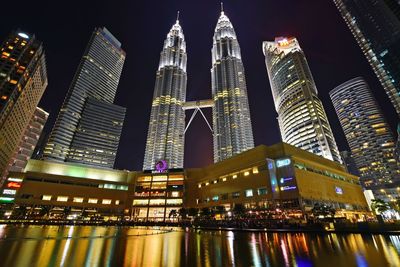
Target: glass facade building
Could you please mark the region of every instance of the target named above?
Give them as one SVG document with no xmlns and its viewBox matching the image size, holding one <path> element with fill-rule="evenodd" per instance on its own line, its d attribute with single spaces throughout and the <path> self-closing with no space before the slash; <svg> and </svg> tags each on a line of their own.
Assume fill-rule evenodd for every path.
<svg viewBox="0 0 400 267">
<path fill-rule="evenodd" d="M 399 3 L 393 0 L 334 0 L 334 2 L 363 52 L 390 99 L 396 110 L 400 117 L 400 21 L 400 8 Z"/>
<path fill-rule="evenodd" d="M 90 165 L 112 168 L 114 163 L 122 127 L 123 118 L 126 110 L 113 104 L 120 77 L 125 59 L 125 53 L 121 48 L 121 43 L 105 28 L 96 28 L 91 37 L 63 104 L 61 108 L 45 149 L 43 158 L 47 160 L 71 162 L 78 162 Z M 98 112 L 94 109 L 95 105 L 99 108 Z"/>
<path fill-rule="evenodd" d="M 186 99 L 187 74 L 186 69 L 187 59 L 185 38 L 178 19 L 168 34 L 161 52 L 159 66 L 157 71 L 149 125 L 143 167 L 144 170 L 154 170 L 156 163 L 162 160 L 165 161 L 170 169 L 183 168 L 184 154 L 184 141 L 185 115 L 182 106 Z"/>
<path fill-rule="evenodd" d="M 231 157 L 254 147 L 254 143 L 247 91 L 244 68 L 242 60 L 240 47 L 233 25 L 222 10 L 216 26 L 213 39 L 211 76 L 212 86 L 212 97 L 214 102 L 213 111 L 213 126 L 214 162 L 218 162 Z"/>
<path fill-rule="evenodd" d="M 283 142 L 297 147 L 334 161 L 342 162 L 340 156 L 329 122 L 321 101 L 318 97 L 318 92 L 304 53 L 299 44 L 296 38 L 286 38 L 280 37 L 271 42 L 267 41 L 263 43 L 263 50 L 276 110 L 278 114 L 278 121 Z"/>
<path fill-rule="evenodd" d="M 0 177 L 4 176 L 13 158 L 15 151 L 17 151 L 26 130 L 35 112 L 37 106 L 48 84 L 46 66 L 45 55 L 42 43 L 33 36 L 22 32 L 12 32 L 2 44 L 0 48 Z"/>
<path fill-rule="evenodd" d="M 349 145 L 353 157 L 360 173 L 362 183 L 367 187 L 393 183 L 393 181 L 400 178 L 400 165 L 395 159 L 395 151 L 396 143 L 390 128 L 385 119 L 366 81 L 362 77 L 358 77 L 341 84 L 330 92 L 330 96 Z"/>
</svg>

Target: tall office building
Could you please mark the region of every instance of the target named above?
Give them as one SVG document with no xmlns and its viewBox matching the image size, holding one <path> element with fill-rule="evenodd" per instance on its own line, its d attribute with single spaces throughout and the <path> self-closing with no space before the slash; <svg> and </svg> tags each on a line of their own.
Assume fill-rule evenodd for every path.
<svg viewBox="0 0 400 267">
<path fill-rule="evenodd" d="M 390 99 L 396 110 L 400 117 L 400 20 L 399 16 L 400 8 L 398 4 L 393 0 L 333 0 L 351 31 Z"/>
<path fill-rule="evenodd" d="M 32 35 L 17 31 L 10 34 L 6 40 L 2 43 L 0 50 L 0 149 L 0 177 L 3 177 L 14 154 L 18 147 L 27 127 L 46 88 L 48 83 L 44 50 L 41 42 Z"/>
<path fill-rule="evenodd" d="M 187 59 L 185 38 L 178 18 L 167 35 L 161 52 L 159 66 L 156 75 L 156 79 L 151 111 L 143 168 L 145 170 L 152 170 L 159 161 L 164 160 L 170 169 L 179 168 L 183 168 L 184 154 L 184 138 L 185 116 L 182 106 L 186 99 L 187 74 L 186 69 Z"/>
<path fill-rule="evenodd" d="M 345 167 L 347 172 L 354 175 L 359 177 L 360 175 L 360 174 L 354 159 L 350 151 L 345 150 L 340 152 L 341 159 L 343 160 L 343 164 Z"/>
<path fill-rule="evenodd" d="M 97 28 L 93 33 L 88 44 L 60 111 L 44 151 L 44 160 L 74 162 L 101 167 L 113 168 L 126 109 L 113 104 L 120 77 L 125 59 L 125 53 L 121 47 L 121 43 L 105 28 Z"/>
<path fill-rule="evenodd" d="M 318 97 L 318 92 L 304 53 L 299 44 L 296 38 L 286 38 L 280 37 L 271 42 L 267 41 L 263 43 L 263 50 L 276 110 L 278 114 L 278 121 L 283 142 L 287 143 L 302 149 L 334 161 L 342 162 L 340 156 L 329 122 L 321 101 Z"/>
<path fill-rule="evenodd" d="M 222 10 L 216 26 L 213 38 L 211 78 L 212 82 L 212 97 L 214 102 L 213 111 L 213 126 L 214 162 L 218 162 L 224 160 L 254 147 L 254 143 L 247 92 L 244 67 L 241 56 L 241 52 L 238 40 L 232 24 L 229 19 Z"/>
<path fill-rule="evenodd" d="M 20 141 L 20 143 L 13 156 L 10 162 L 6 172 L 3 177 L 4 179 L 9 171 L 16 172 L 22 172 L 27 164 L 28 160 L 31 158 L 40 137 L 41 137 L 43 129 L 48 118 L 49 113 L 38 107 L 37 107 L 28 125 L 25 130 L 24 134 Z"/>
<path fill-rule="evenodd" d="M 352 153 L 352 155 L 359 170 L 363 184 L 367 187 L 384 184 L 391 183 L 397 178 L 400 178 L 400 165 L 395 159 L 395 139 L 369 87 L 363 78 L 358 77 L 341 84 L 330 92 L 330 96 Z"/>
</svg>

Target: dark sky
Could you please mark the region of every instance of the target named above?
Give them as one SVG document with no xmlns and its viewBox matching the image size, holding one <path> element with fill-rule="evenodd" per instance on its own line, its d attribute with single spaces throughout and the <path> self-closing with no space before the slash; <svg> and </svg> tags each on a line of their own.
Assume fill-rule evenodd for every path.
<svg viewBox="0 0 400 267">
<path fill-rule="evenodd" d="M 11 30 L 19 28 L 35 35 L 44 42 L 47 57 L 49 85 L 39 105 L 51 113 L 47 129 L 51 129 L 90 36 L 95 27 L 106 26 L 121 42 L 127 55 L 115 103 L 127 108 L 127 115 L 121 139 L 116 165 L 118 169 L 140 170 L 142 166 L 151 104 L 157 66 L 164 39 L 175 20 L 177 10 L 181 11 L 180 21 L 186 38 L 188 55 L 188 76 L 187 101 L 211 98 L 210 76 L 212 37 L 220 11 L 220 0 L 155 0 L 141 1 L 131 0 L 29 1 L 17 1 L 19 6 L 2 13 L 0 20 L 0 39 L 4 39 Z M 256 145 L 263 144 L 270 145 L 280 141 L 280 136 L 264 61 L 262 50 L 262 40 L 272 40 L 277 36 L 294 36 L 298 38 L 302 47 L 305 52 L 322 101 L 327 112 L 340 150 L 347 149 L 347 145 L 329 97 L 328 92 L 340 83 L 357 76 L 364 76 L 371 86 L 393 129 L 396 118 L 395 112 L 382 88 L 334 5 L 331 0 L 226 0 L 224 4 L 226 13 L 235 27 L 241 48 L 246 74 L 250 108 Z M 204 121 L 198 116 L 189 129 L 186 135 L 185 167 L 200 167 L 212 162 L 212 136 Z M 212 113 L 207 111 L 208 117 Z M 191 114 L 187 113 L 187 120 Z"/>
</svg>

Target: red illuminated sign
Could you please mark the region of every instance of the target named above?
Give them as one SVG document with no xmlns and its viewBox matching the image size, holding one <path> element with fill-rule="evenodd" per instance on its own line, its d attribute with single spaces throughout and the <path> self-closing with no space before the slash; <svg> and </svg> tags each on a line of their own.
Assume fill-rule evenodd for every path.
<svg viewBox="0 0 400 267">
<path fill-rule="evenodd" d="M 7 185 L 8 188 L 20 188 L 21 186 L 21 184 L 16 182 L 9 182 Z"/>
</svg>

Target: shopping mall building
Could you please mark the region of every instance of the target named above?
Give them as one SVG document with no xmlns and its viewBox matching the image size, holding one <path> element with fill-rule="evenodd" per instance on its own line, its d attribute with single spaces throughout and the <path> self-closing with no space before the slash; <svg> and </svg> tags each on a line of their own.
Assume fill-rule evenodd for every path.
<svg viewBox="0 0 400 267">
<path fill-rule="evenodd" d="M 122 218 L 138 221 L 162 221 L 171 219 L 170 215 L 182 208 L 198 208 L 222 206 L 229 211 L 236 204 L 242 204 L 249 209 L 258 210 L 278 210 L 288 217 L 298 217 L 310 213 L 315 203 L 328 204 L 337 209 L 336 216 L 346 217 L 355 220 L 363 220 L 364 216 L 370 214 L 367 203 L 357 177 L 347 173 L 342 165 L 286 144 L 280 143 L 272 146 L 262 145 L 226 160 L 202 168 L 169 170 L 166 168 L 155 171 L 135 172 L 95 168 L 76 164 L 31 160 L 23 173 L 10 173 L 1 190 L 0 201 L 8 207 L 25 207 L 29 216 L 47 216 L 51 218 L 67 218 L 72 219 L 86 217 L 115 219 Z"/>
</svg>

